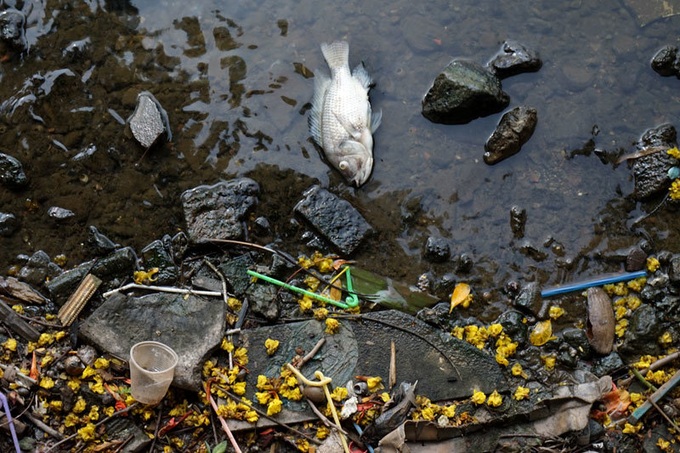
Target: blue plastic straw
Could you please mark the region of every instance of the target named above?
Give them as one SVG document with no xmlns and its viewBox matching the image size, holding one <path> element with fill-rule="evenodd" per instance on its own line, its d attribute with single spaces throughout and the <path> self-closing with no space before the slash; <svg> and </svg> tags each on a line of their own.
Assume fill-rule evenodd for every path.
<svg viewBox="0 0 680 453">
<path fill-rule="evenodd" d="M 544 298 L 566 293 L 583 290 L 591 287 L 631 280 L 642 277 L 648 276 L 645 270 L 634 272 L 603 276 L 590 280 L 562 285 L 556 286 L 542 291 L 540 295 Z"/>
<path fill-rule="evenodd" d="M 14 423 L 11 415 L 9 405 L 6 397 L 4 393 L 0 392 L 0 399 L 3 405 L 9 426 L 13 442 L 15 447 L 16 453 L 21 453 L 21 449 L 19 443 L 15 429 Z"/>
</svg>

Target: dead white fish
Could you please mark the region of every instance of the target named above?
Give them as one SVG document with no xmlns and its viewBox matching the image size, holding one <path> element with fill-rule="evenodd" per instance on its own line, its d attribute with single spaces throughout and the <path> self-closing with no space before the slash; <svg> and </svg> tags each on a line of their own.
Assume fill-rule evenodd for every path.
<svg viewBox="0 0 680 453">
<path fill-rule="evenodd" d="M 609 354 L 613 348 L 615 332 L 615 317 L 612 305 L 611 299 L 603 289 L 599 287 L 592 287 L 587 290 L 587 306 L 586 329 L 586 335 L 590 345 L 598 354 Z"/>
<path fill-rule="evenodd" d="M 320 48 L 331 71 L 331 78 L 317 71 L 315 79 L 315 88 L 309 120 L 310 133 L 315 142 L 321 147 L 328 162 L 342 174 L 349 182 L 354 183 L 357 187 L 363 185 L 369 178 L 373 165 L 373 134 L 381 123 L 381 111 L 373 115 L 368 97 L 368 93 L 373 81 L 362 64 L 350 72 L 348 60 L 349 56 L 349 44 L 343 40 L 329 44 L 323 43 Z"/>
</svg>

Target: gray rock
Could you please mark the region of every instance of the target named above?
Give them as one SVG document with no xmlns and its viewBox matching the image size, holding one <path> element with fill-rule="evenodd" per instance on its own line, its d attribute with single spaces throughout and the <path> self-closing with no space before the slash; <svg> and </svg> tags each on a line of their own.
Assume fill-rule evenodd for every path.
<svg viewBox="0 0 680 453">
<path fill-rule="evenodd" d="M 463 60 L 453 60 L 435 79 L 432 86 L 422 101 L 422 114 L 430 120 L 437 123 L 452 124 L 465 124 L 476 118 L 499 112 L 509 104 L 509 96 L 503 91 L 500 80 L 493 74 L 477 63 Z"/>
<path fill-rule="evenodd" d="M 662 327 L 655 309 L 649 305 L 643 304 L 634 311 L 629 321 L 629 326 L 624 336 L 624 343 L 621 349 L 624 352 L 639 355 L 644 354 L 657 355 L 660 351 L 660 347 L 657 341 L 662 332 Z"/>
<path fill-rule="evenodd" d="M 637 199 L 642 200 L 650 197 L 660 192 L 667 190 L 670 183 L 668 175 L 668 170 L 672 167 L 678 165 L 678 161 L 669 155 L 664 151 L 677 145 L 677 135 L 676 130 L 671 124 L 665 124 L 655 128 L 651 129 L 645 132 L 636 146 L 639 150 L 654 148 L 659 148 L 660 151 L 637 158 L 632 166 L 632 170 L 635 181 L 634 195 Z"/>
<path fill-rule="evenodd" d="M 674 255 L 671 259 L 669 265 L 669 279 L 672 284 L 677 286 L 680 282 L 680 255 Z"/>
<path fill-rule="evenodd" d="M 75 213 L 67 209 L 55 206 L 49 208 L 47 212 L 49 217 L 57 221 L 62 221 L 70 219 L 75 217 Z"/>
<path fill-rule="evenodd" d="M 46 252 L 39 250 L 32 255 L 24 266 L 19 271 L 18 278 L 32 285 L 42 285 L 48 277 L 53 277 L 61 273 L 62 271 L 56 264 L 52 263 L 50 257 Z"/>
<path fill-rule="evenodd" d="M 504 114 L 501 119 L 496 129 L 487 141 L 485 145 L 484 161 L 491 166 L 519 152 L 523 144 L 529 140 L 535 129 L 537 122 L 537 111 L 532 107 L 519 106 Z"/>
<path fill-rule="evenodd" d="M 134 112 L 128 120 L 129 126 L 132 133 L 136 140 L 145 148 L 149 148 L 163 136 L 169 141 L 173 138 L 170 130 L 168 117 L 166 112 L 154 96 L 150 93 L 145 91 L 140 93 L 137 97 L 137 104 Z"/>
<path fill-rule="evenodd" d="M 0 183 L 9 188 L 14 190 L 23 188 L 28 185 L 28 179 L 19 160 L 5 153 L 0 153 Z"/>
<path fill-rule="evenodd" d="M 103 254 L 108 253 L 114 250 L 118 247 L 120 247 L 120 245 L 114 242 L 98 230 L 95 226 L 92 225 L 88 227 L 88 244 L 94 249 L 95 253 L 99 254 Z"/>
<path fill-rule="evenodd" d="M 616 371 L 624 367 L 625 365 L 619 354 L 616 352 L 611 352 L 611 353 L 603 357 L 596 359 L 593 364 L 592 370 L 593 374 L 600 377 L 613 374 Z"/>
<path fill-rule="evenodd" d="M 22 12 L 12 8 L 0 12 L 0 39 L 6 43 L 12 48 L 20 52 L 24 51 L 29 47 L 25 37 L 25 29 L 26 17 Z"/>
<path fill-rule="evenodd" d="M 347 201 L 340 198 L 319 186 L 313 186 L 305 192 L 304 198 L 295 205 L 294 211 L 301 216 L 326 240 L 339 250 L 343 255 L 351 255 L 365 238 L 373 229 L 359 212 Z"/>
<path fill-rule="evenodd" d="M 132 276 L 137 264 L 137 257 L 135 251 L 130 247 L 125 247 L 116 250 L 96 261 L 91 268 L 90 272 L 104 281 L 108 281 Z"/>
<path fill-rule="evenodd" d="M 46 284 L 46 286 L 53 300 L 59 305 L 63 305 L 71 294 L 74 292 L 82 280 L 90 270 L 95 261 L 90 261 L 68 270 L 49 280 Z"/>
<path fill-rule="evenodd" d="M 446 238 L 430 236 L 427 240 L 425 247 L 424 255 L 426 259 L 432 262 L 441 263 L 447 261 L 450 257 L 450 247 Z"/>
<path fill-rule="evenodd" d="M 131 346 L 137 342 L 149 340 L 162 342 L 175 350 L 179 357 L 173 384 L 179 387 L 196 391 L 201 389 L 201 372 L 202 366 L 207 357 L 221 342 L 226 325 L 225 304 L 191 295 L 156 293 L 138 297 L 131 297 L 118 293 L 106 300 L 80 327 L 80 335 L 88 342 L 93 344 L 104 351 L 128 360 Z"/>
<path fill-rule="evenodd" d="M 172 251 L 167 248 L 165 243 L 161 240 L 155 240 L 144 248 L 141 252 L 142 259 L 147 270 L 154 268 L 158 268 L 158 273 L 154 275 L 155 280 L 154 285 L 171 286 L 176 282 L 179 272 L 172 258 Z"/>
<path fill-rule="evenodd" d="M 542 66 L 542 62 L 537 52 L 529 49 L 517 41 L 511 40 L 506 40 L 503 44 L 498 54 L 488 63 L 488 67 L 501 79 L 524 72 L 537 72 Z"/>
<path fill-rule="evenodd" d="M 211 186 L 201 186 L 185 191 L 181 197 L 189 238 L 195 243 L 205 242 L 211 239 L 239 239 L 243 234 L 242 224 L 251 208 L 257 204 L 260 188 L 256 182 L 248 178 L 241 178 L 225 182 L 221 182 Z"/>
<path fill-rule="evenodd" d="M 280 308 L 277 299 L 278 288 L 270 284 L 263 283 L 259 283 L 250 286 L 247 292 L 248 301 L 250 310 L 256 315 L 261 316 L 269 321 L 274 321 L 279 318 L 280 312 Z"/>
<path fill-rule="evenodd" d="M 651 61 L 651 66 L 654 71 L 665 77 L 678 74 L 676 64 L 677 66 L 677 57 L 678 49 L 676 46 L 666 45 L 657 52 Z"/>
<path fill-rule="evenodd" d="M 9 237 L 13 235 L 19 228 L 19 222 L 17 218 L 14 214 L 8 213 L 0 212 L 0 236 Z"/>
<path fill-rule="evenodd" d="M 541 290 L 539 284 L 535 282 L 530 282 L 521 288 L 513 303 L 514 306 L 519 309 L 534 316 L 538 316 L 541 311 L 543 304 L 543 300 L 541 296 Z"/>
<path fill-rule="evenodd" d="M 522 239 L 524 236 L 527 217 L 526 209 L 521 208 L 515 205 L 511 207 L 510 214 L 510 224 L 511 230 L 515 239 Z"/>
</svg>

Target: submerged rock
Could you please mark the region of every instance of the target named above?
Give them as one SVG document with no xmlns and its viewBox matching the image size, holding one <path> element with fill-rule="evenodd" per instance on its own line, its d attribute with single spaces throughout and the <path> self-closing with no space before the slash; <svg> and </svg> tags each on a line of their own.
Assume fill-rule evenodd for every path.
<svg viewBox="0 0 680 453">
<path fill-rule="evenodd" d="M 172 135 L 170 130 L 168 117 L 166 112 L 156 98 L 150 92 L 140 92 L 137 98 L 137 106 L 128 121 L 131 131 L 136 140 L 145 148 L 149 148 L 163 136 L 169 141 L 172 140 Z"/>
<path fill-rule="evenodd" d="M 23 52 L 29 47 L 25 37 L 25 28 L 26 18 L 23 12 L 10 8 L 0 13 L 0 39 L 16 51 Z"/>
<path fill-rule="evenodd" d="M 9 237 L 13 235 L 19 228 L 19 222 L 16 216 L 10 213 L 0 212 L 0 236 Z"/>
<path fill-rule="evenodd" d="M 364 218 L 351 204 L 319 186 L 314 186 L 305 192 L 304 198 L 296 204 L 294 211 L 301 216 L 327 241 L 337 248 L 343 255 L 351 255 L 365 238 L 373 229 Z"/>
<path fill-rule="evenodd" d="M 519 152 L 523 144 L 529 140 L 535 129 L 537 121 L 537 110 L 531 107 L 519 106 L 504 114 L 501 119 L 496 129 L 487 141 L 485 145 L 484 161 L 491 166 Z"/>
<path fill-rule="evenodd" d="M 181 196 L 188 235 L 191 241 L 195 243 L 206 242 L 212 239 L 240 239 L 243 233 L 242 223 L 245 219 L 247 214 L 257 203 L 260 190 L 259 185 L 250 178 L 240 178 L 225 182 L 221 182 L 211 186 L 201 186 L 185 191 Z"/>
<path fill-rule="evenodd" d="M 680 65 L 677 59 L 678 53 L 678 49 L 676 46 L 666 45 L 657 52 L 651 61 L 651 66 L 654 71 L 665 77 L 674 75 L 678 76 L 679 64 Z"/>
<path fill-rule="evenodd" d="M 440 263 L 447 261 L 451 255 L 449 243 L 445 238 L 433 236 L 430 236 L 426 241 L 424 256 L 429 262 Z"/>
<path fill-rule="evenodd" d="M 506 40 L 502 45 L 501 49 L 497 55 L 488 63 L 488 67 L 501 79 L 524 72 L 537 72 L 542 66 L 542 62 L 537 52 L 529 49 L 520 43 L 514 40 Z"/>
<path fill-rule="evenodd" d="M 0 183 L 9 188 L 14 190 L 23 188 L 28 185 L 28 179 L 23 170 L 23 166 L 19 160 L 5 153 L 0 153 Z"/>
<path fill-rule="evenodd" d="M 422 102 L 422 114 L 430 120 L 437 123 L 452 124 L 462 124 L 467 123 L 477 118 L 499 112 L 509 104 L 509 97 L 502 89 L 500 79 L 477 63 L 463 60 L 453 60 L 436 78 Z"/>
</svg>

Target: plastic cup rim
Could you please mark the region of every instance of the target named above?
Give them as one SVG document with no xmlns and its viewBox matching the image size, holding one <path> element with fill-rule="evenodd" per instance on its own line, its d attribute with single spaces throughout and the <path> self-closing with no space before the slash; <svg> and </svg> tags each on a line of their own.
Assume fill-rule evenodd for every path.
<svg viewBox="0 0 680 453">
<path fill-rule="evenodd" d="M 134 362 L 135 366 L 147 374 L 154 375 L 162 374 L 167 373 L 169 369 L 177 367 L 178 361 L 178 356 L 176 352 L 169 346 L 163 343 L 156 341 L 149 340 L 147 341 L 143 341 L 136 343 L 131 347 L 130 352 L 130 363 Z M 134 357 L 133 352 L 137 347 L 146 345 L 150 345 L 157 346 L 163 349 L 167 352 L 169 352 L 173 359 L 174 363 L 172 367 L 168 367 L 162 370 L 158 371 L 154 371 L 148 370 L 141 366 Z"/>
</svg>

